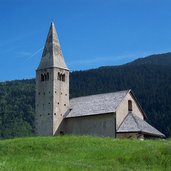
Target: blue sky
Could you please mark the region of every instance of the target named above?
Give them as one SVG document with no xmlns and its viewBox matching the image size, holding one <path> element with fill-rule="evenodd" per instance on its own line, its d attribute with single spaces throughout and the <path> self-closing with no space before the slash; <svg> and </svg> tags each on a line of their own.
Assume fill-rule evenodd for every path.
<svg viewBox="0 0 171 171">
<path fill-rule="evenodd" d="M 63 53 L 67 64 L 71 71 L 78 70 L 83 70 L 108 65 L 119 65 L 133 60 L 137 58 L 146 56 L 152 54 L 167 52 L 171 51 L 171 0 L 0 0 L 0 57 L 1 61 L 0 72 L 0 81 L 8 80 L 34 78 L 35 76 L 35 71 L 40 61 L 43 48 L 51 21 L 54 21 L 57 31 Z"/>
</svg>

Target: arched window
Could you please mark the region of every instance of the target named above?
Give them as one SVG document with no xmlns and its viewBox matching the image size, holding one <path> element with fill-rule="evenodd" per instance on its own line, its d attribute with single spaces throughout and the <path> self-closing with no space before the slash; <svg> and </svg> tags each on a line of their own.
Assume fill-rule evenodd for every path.
<svg viewBox="0 0 171 171">
<path fill-rule="evenodd" d="M 61 80 L 61 75 L 58 71 L 58 80 Z"/>
<path fill-rule="evenodd" d="M 48 73 L 41 74 L 41 81 L 48 81 L 49 79 L 49 73 L 47 72 Z"/>
<path fill-rule="evenodd" d="M 58 79 L 59 80 L 65 82 L 65 74 L 63 74 L 59 72 L 58 73 L 58 77 L 57 75 Z"/>
<path fill-rule="evenodd" d="M 65 74 L 62 74 L 62 81 L 65 82 Z"/>
<path fill-rule="evenodd" d="M 41 74 L 41 81 L 44 81 L 45 80 L 44 75 L 45 74 Z"/>
<path fill-rule="evenodd" d="M 128 100 L 128 111 L 132 111 L 132 101 L 130 100 Z"/>
</svg>

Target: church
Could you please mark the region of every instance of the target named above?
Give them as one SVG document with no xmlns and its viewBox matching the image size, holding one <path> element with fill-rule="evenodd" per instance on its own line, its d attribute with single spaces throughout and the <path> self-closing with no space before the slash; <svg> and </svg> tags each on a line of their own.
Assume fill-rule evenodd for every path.
<svg viewBox="0 0 171 171">
<path fill-rule="evenodd" d="M 134 94 L 131 90 L 127 90 L 116 92 L 86 96 L 70 99 L 69 98 L 69 70 L 65 62 L 60 45 L 54 24 L 52 22 L 49 31 L 45 45 L 40 63 L 36 71 L 36 118 L 35 116 L 36 124 L 36 134 L 40 136 L 48 136 L 68 134 L 79 135 L 88 135 L 119 138 L 138 138 L 142 139 L 151 138 L 163 138 L 166 136 L 146 122 L 147 117 L 146 115 Z"/>
</svg>

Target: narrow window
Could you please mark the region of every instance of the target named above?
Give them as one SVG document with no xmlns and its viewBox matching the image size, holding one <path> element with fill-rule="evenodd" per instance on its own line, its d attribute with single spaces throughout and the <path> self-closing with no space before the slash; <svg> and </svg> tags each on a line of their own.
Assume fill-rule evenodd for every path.
<svg viewBox="0 0 171 171">
<path fill-rule="evenodd" d="M 65 82 L 65 74 L 62 74 L 62 81 Z"/>
<path fill-rule="evenodd" d="M 44 79 L 46 82 L 47 78 L 47 75 L 45 73 L 44 75 Z"/>
<path fill-rule="evenodd" d="M 44 81 L 44 76 L 45 75 L 41 74 L 41 81 Z"/>
<path fill-rule="evenodd" d="M 63 74 L 59 72 L 58 73 L 58 80 L 65 82 L 65 74 Z"/>
<path fill-rule="evenodd" d="M 132 101 L 130 100 L 128 100 L 128 111 L 132 111 Z"/>
<path fill-rule="evenodd" d="M 61 75 L 58 71 L 58 80 L 61 80 Z"/>
<path fill-rule="evenodd" d="M 47 71 L 47 80 L 49 80 L 49 73 Z"/>
</svg>

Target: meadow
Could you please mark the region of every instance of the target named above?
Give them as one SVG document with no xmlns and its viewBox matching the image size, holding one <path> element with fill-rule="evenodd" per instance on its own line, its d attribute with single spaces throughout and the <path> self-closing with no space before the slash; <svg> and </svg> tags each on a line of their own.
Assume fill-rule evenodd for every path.
<svg viewBox="0 0 171 171">
<path fill-rule="evenodd" d="M 86 136 L 66 136 L 45 137 L 41 137 L 19 138 L 14 139 L 0 140 L 0 171 L 57 171 L 64 170 L 75 171 L 79 170 L 92 171 L 98 170 L 127 171 L 171 171 L 171 140 L 122 140 L 111 138 L 105 138 Z"/>
</svg>

